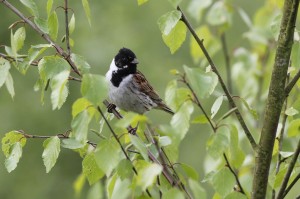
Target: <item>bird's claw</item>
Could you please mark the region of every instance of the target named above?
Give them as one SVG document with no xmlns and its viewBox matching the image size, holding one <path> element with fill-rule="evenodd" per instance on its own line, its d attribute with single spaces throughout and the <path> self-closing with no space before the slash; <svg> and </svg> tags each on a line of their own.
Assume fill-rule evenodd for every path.
<svg viewBox="0 0 300 199">
<path fill-rule="evenodd" d="M 113 111 L 116 107 L 116 105 L 111 103 L 109 105 L 108 103 L 107 109 L 109 113 L 113 113 Z"/>
</svg>

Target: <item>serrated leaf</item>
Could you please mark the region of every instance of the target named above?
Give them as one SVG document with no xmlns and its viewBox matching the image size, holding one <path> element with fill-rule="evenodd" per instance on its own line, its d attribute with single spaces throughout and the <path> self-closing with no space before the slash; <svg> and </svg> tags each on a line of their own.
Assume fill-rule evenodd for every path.
<svg viewBox="0 0 300 199">
<path fill-rule="evenodd" d="M 60 109 L 66 100 L 66 99 L 68 95 L 68 79 L 70 72 L 71 71 L 65 70 L 56 75 L 50 82 L 51 88 L 52 90 L 51 95 L 52 109 L 54 110 L 57 109 L 55 108 Z"/>
<path fill-rule="evenodd" d="M 49 173 L 51 169 L 52 169 L 56 162 L 60 152 L 60 139 L 56 136 L 49 138 L 45 140 L 43 144 L 44 150 L 42 156 L 44 164 L 46 168 L 46 173 Z"/>
<path fill-rule="evenodd" d="M 55 41 L 56 41 L 58 33 L 59 26 L 58 19 L 56 12 L 55 11 L 49 16 L 48 21 L 48 26 L 49 34 L 52 40 Z"/>
<path fill-rule="evenodd" d="M 167 13 L 162 16 L 158 19 L 158 25 L 163 35 L 168 35 L 171 31 L 176 25 L 180 19 L 181 17 L 181 12 L 176 10 L 174 10 L 172 11 Z"/>
<path fill-rule="evenodd" d="M 17 131 L 11 131 L 7 133 L 6 133 L 4 137 L 3 136 L 1 143 L 2 141 L 2 150 L 6 158 L 9 156 L 10 150 L 13 145 L 17 142 L 20 142 L 22 147 L 24 147 L 26 143 L 26 138 L 21 134 Z"/>
<path fill-rule="evenodd" d="M 13 78 L 12 77 L 10 73 L 8 73 L 7 78 L 5 82 L 6 87 L 8 91 L 12 98 L 14 98 L 15 93 L 14 88 Z"/>
<path fill-rule="evenodd" d="M 114 169 L 115 169 L 120 161 L 124 158 L 121 152 L 120 146 L 118 144 L 115 140 L 101 140 L 97 146 L 97 148 L 95 154 L 96 161 L 99 167 L 106 175 L 107 176 L 109 176 L 113 170 Z"/>
<path fill-rule="evenodd" d="M 142 143 L 141 139 L 136 136 L 129 134 L 129 135 L 131 142 L 140 153 L 144 159 L 144 160 L 149 161 L 148 152 L 147 148 L 143 142 Z"/>
<path fill-rule="evenodd" d="M 53 6 L 53 0 L 47 0 L 47 7 L 46 7 L 48 18 L 50 14 Z"/>
<path fill-rule="evenodd" d="M 186 26 L 182 21 L 178 21 L 178 22 L 168 35 L 163 34 L 162 37 L 164 42 L 169 48 L 171 52 L 171 54 L 173 54 L 178 50 L 185 40 L 186 38 L 187 27 Z"/>
<path fill-rule="evenodd" d="M 162 166 L 155 163 L 150 163 L 145 165 L 139 170 L 137 178 L 137 185 L 139 185 L 142 189 L 144 191 L 155 182 L 156 178 L 162 171 Z"/>
<path fill-rule="evenodd" d="M 287 133 L 288 137 L 295 137 L 300 135 L 300 119 L 298 119 L 291 121 L 291 122 L 288 127 Z"/>
<path fill-rule="evenodd" d="M 74 134 L 75 140 L 79 141 L 81 143 L 86 143 L 87 139 L 88 129 L 89 124 L 91 120 L 91 118 L 87 110 L 83 110 L 83 111 L 76 115 L 72 121 L 71 125 L 72 129 L 72 131 Z"/>
<path fill-rule="evenodd" d="M 147 0 L 137 0 L 138 6 L 140 6 L 149 1 Z"/>
<path fill-rule="evenodd" d="M 215 114 L 216 115 L 220 108 L 222 104 L 224 98 L 223 95 L 221 96 L 219 96 L 214 103 L 211 108 L 211 119 L 214 118 Z"/>
<path fill-rule="evenodd" d="M 16 29 L 18 30 L 14 33 L 13 38 L 12 48 L 13 52 L 17 52 L 23 47 L 26 36 L 25 28 L 24 27 L 20 27 L 22 28 Z"/>
<path fill-rule="evenodd" d="M 68 25 L 69 29 L 69 33 L 70 35 L 74 32 L 75 28 L 75 17 L 74 13 L 73 13 L 70 20 Z"/>
<path fill-rule="evenodd" d="M 87 18 L 90 26 L 91 26 L 91 15 L 90 8 L 88 0 L 82 0 L 82 4 Z"/>
<path fill-rule="evenodd" d="M 5 166 L 7 170 L 9 173 L 14 170 L 17 166 L 18 163 L 22 155 L 22 146 L 20 142 L 15 142 L 17 143 L 14 143 L 11 147 L 10 153 L 9 154 L 5 161 Z"/>
<path fill-rule="evenodd" d="M 44 18 L 39 18 L 35 17 L 34 20 L 35 23 L 38 27 L 39 28 L 45 33 L 47 34 L 49 33 L 48 24 L 48 20 L 42 19 Z"/>
<path fill-rule="evenodd" d="M 189 186 L 193 194 L 194 198 L 205 199 L 207 198 L 205 189 L 200 185 L 198 181 L 191 179 L 188 180 Z"/>
<path fill-rule="evenodd" d="M 195 92 L 198 98 L 205 98 L 211 95 L 216 87 L 218 82 L 218 78 L 216 74 L 212 72 L 210 72 L 206 73 L 201 70 L 203 69 L 197 68 L 190 68 L 186 66 L 183 66 L 185 72 L 188 80 L 190 82 L 191 86 Z"/>
<path fill-rule="evenodd" d="M 212 184 L 214 188 L 220 195 L 225 196 L 230 193 L 233 189 L 235 185 L 235 179 L 233 175 L 227 167 L 224 167 L 216 173 L 215 174 L 212 179 Z"/>
<path fill-rule="evenodd" d="M 194 108 L 192 103 L 191 101 L 187 101 L 183 103 L 179 109 L 172 118 L 170 123 L 173 129 L 175 130 L 176 134 L 177 135 L 173 135 L 179 140 L 182 140 L 185 136 L 188 131 L 190 124 L 190 117 L 193 112 Z"/>
<path fill-rule="evenodd" d="M 94 153 L 88 153 L 84 158 L 82 162 L 82 167 L 83 173 L 86 177 L 90 185 L 94 184 L 95 183 L 101 179 L 104 175 L 103 171 L 99 168 L 96 162 L 95 155 Z"/>
<path fill-rule="evenodd" d="M 299 111 L 292 107 L 288 108 L 285 112 L 285 114 L 289 116 L 293 116 L 299 113 Z"/>
<path fill-rule="evenodd" d="M 100 105 L 107 96 L 108 90 L 108 84 L 104 76 L 100 75 L 86 74 L 84 74 L 82 79 L 81 90 L 82 95 L 91 102 L 95 105 Z"/>
<path fill-rule="evenodd" d="M 10 62 L 5 59 L 1 57 L 0 58 L 0 89 L 6 81 L 7 79 L 7 77 L 9 73 L 10 67 L 11 67 Z"/>
<path fill-rule="evenodd" d="M 39 17 L 39 14 L 38 9 L 34 1 L 32 0 L 21 0 L 19 1 L 29 9 L 30 13 L 36 17 Z"/>
<path fill-rule="evenodd" d="M 86 109 L 88 110 L 91 116 L 93 116 L 93 115 L 95 111 L 95 109 L 92 109 L 92 105 L 87 99 L 83 98 L 80 98 L 78 99 L 73 103 L 72 108 L 72 116 L 73 118 L 79 114 L 81 112 Z M 90 111 L 94 110 L 93 111 L 93 112 Z"/>
<path fill-rule="evenodd" d="M 72 53 L 71 55 L 71 59 L 76 65 L 81 73 L 87 73 L 91 67 L 84 59 L 82 56 Z"/>
<path fill-rule="evenodd" d="M 60 73 L 64 71 L 69 70 L 69 66 L 68 62 L 61 58 L 57 56 L 44 56 L 42 60 L 40 60 L 38 66 L 41 79 L 46 83 L 47 81 L 55 76 Z"/>
<path fill-rule="evenodd" d="M 208 153 L 212 158 L 217 159 L 221 157 L 222 157 L 223 152 L 227 149 L 229 145 L 229 141 L 227 136 L 226 133 L 227 133 L 224 129 L 226 128 L 219 128 L 218 131 L 210 136 L 206 144 Z"/>
<path fill-rule="evenodd" d="M 179 189 L 172 188 L 170 189 L 163 194 L 162 199 L 183 199 L 185 198 L 184 195 Z"/>
</svg>

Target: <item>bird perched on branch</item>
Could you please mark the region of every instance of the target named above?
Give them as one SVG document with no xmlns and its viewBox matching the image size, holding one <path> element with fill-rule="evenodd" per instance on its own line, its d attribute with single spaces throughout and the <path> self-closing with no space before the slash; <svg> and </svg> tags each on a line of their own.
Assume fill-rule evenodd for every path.
<svg viewBox="0 0 300 199">
<path fill-rule="evenodd" d="M 175 113 L 166 105 L 141 72 L 137 70 L 137 64 L 139 63 L 135 54 L 131 50 L 126 48 L 122 48 L 114 58 L 111 63 L 109 70 L 106 74 L 106 78 L 109 82 L 109 97 L 112 103 L 121 109 L 127 111 L 131 111 L 139 114 L 143 114 L 148 111 L 152 109 L 159 109 L 167 112 L 171 114 Z"/>
</svg>

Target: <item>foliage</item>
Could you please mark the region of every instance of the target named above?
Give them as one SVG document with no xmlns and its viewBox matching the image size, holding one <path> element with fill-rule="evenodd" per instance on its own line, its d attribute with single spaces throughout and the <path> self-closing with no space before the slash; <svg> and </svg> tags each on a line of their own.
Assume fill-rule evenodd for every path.
<svg viewBox="0 0 300 199">
<path fill-rule="evenodd" d="M 28 26 L 17 28 L 18 23 L 10 27 L 10 46 L 5 46 L 4 52 L 0 54 L 0 87 L 6 86 L 8 92 L 13 99 L 15 94 L 12 70 L 16 70 L 25 75 L 29 68 L 35 66 L 38 72 L 34 89 L 41 92 L 41 104 L 45 102 L 45 91 L 51 89 L 50 99 L 53 110 L 62 108 L 67 100 L 70 91 L 69 86 L 76 81 L 80 83 L 80 95 L 72 104 L 72 122 L 66 125 L 71 131 L 44 136 L 33 135 L 20 131 L 9 131 L 2 139 L 2 150 L 6 158 L 4 165 L 9 173 L 15 170 L 20 159 L 27 140 L 33 138 L 44 138 L 42 157 L 47 173 L 54 167 L 60 155 L 61 147 L 77 152 L 82 159 L 82 172 L 74 182 L 75 195 L 80 195 L 86 182 L 90 184 L 89 198 L 105 194 L 107 198 L 207 198 L 211 195 L 215 198 L 247 198 L 251 196 L 252 188 L 248 183 L 253 181 L 253 165 L 258 164 L 255 160 L 256 150 L 248 141 L 244 133 L 249 129 L 254 140 L 258 138 L 264 121 L 262 115 L 272 67 L 275 53 L 274 47 L 279 31 L 282 8 L 282 4 L 272 0 L 265 1 L 264 5 L 251 16 L 241 7 L 235 5 L 234 1 L 190 0 L 187 6 L 188 17 L 179 7 L 181 0 L 169 0 L 170 10 L 158 19 L 157 23 L 162 35 L 162 40 L 170 50 L 171 54 L 179 53 L 185 41 L 189 40 L 189 53 L 193 62 L 193 67 L 184 65 L 171 71 L 175 79 L 170 81 L 166 89 L 165 101 L 175 112 L 168 124 L 158 125 L 152 124 L 150 118 L 132 113 L 125 113 L 120 121 L 114 123 L 110 120 L 120 119 L 120 113 L 116 110 L 112 113 L 103 113 L 103 102 L 107 98 L 108 86 L 104 76 L 90 72 L 90 66 L 83 56 L 69 51 L 76 44 L 70 37 L 76 29 L 75 12 L 67 20 L 66 24 L 61 23 L 57 11 L 53 6 L 53 0 L 48 0 L 44 8 L 47 14 L 46 19 L 34 0 L 19 0 L 33 17 L 28 19 L 19 11 L 14 11 Z M 276 194 L 282 187 L 288 192 L 283 182 L 286 177 L 291 177 L 286 184 L 291 185 L 299 179 L 298 158 L 300 148 L 294 149 L 300 135 L 299 102 L 299 91 L 300 83 L 296 83 L 299 77 L 299 35 L 296 29 L 290 64 L 287 82 L 289 84 L 292 77 L 296 81 L 293 90 L 285 96 L 285 104 L 283 108 L 272 156 L 270 175 L 265 181 L 271 188 L 267 194 Z M 178 148 L 188 134 L 193 133 L 195 125 L 199 133 L 208 133 L 209 137 L 206 141 L 206 159 L 203 165 L 205 176 L 201 177 L 196 169 L 189 165 L 178 161 Z M 246 25 L 241 37 L 247 41 L 248 45 L 229 48 L 225 45 L 227 32 L 236 30 L 234 18 L 238 19 Z M 43 37 L 46 43 L 31 43 L 29 48 L 25 47 L 28 29 L 33 29 Z M 220 59 L 220 50 L 229 56 L 228 66 L 231 72 L 215 67 L 215 63 L 225 66 L 214 60 Z M 96 122 L 100 124 L 100 129 L 94 132 L 102 139 L 96 143 L 90 140 L 91 123 Z M 82 0 L 82 8 L 87 18 L 89 26 L 93 26 L 89 1 Z M 64 25 L 66 30 L 62 40 L 66 45 L 66 51 L 59 45 L 58 36 Z M 8 0 L 0 3 L 8 9 L 15 8 Z M 189 16 L 197 20 L 197 25 L 194 29 L 188 20 Z M 205 189 L 208 184 L 214 189 L 213 195 Z M 137 0 L 139 6 L 146 4 L 149 0 Z M 234 82 L 233 90 L 229 91 L 226 86 Z M 203 131 L 204 126 L 211 128 L 210 132 Z M 227 74 L 226 84 L 223 78 L 223 72 Z M 193 151 L 192 158 L 197 158 L 197 152 Z M 133 127 L 139 125 L 135 133 Z M 70 13 L 67 7 L 64 12 Z M 233 114 L 241 118 L 236 119 Z"/>
</svg>

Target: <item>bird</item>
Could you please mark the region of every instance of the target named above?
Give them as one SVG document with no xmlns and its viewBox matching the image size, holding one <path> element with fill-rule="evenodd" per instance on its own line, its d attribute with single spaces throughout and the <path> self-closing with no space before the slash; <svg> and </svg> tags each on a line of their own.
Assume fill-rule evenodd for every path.
<svg viewBox="0 0 300 199">
<path fill-rule="evenodd" d="M 174 113 L 163 101 L 158 94 L 149 83 L 146 78 L 137 68 L 139 62 L 136 56 L 133 51 L 127 48 L 121 48 L 113 59 L 111 63 L 108 71 L 105 75 L 109 85 L 108 92 L 108 97 L 112 103 L 109 109 L 117 107 L 125 111 L 135 112 L 141 115 L 153 109 L 157 109 L 162 110 L 168 113 L 173 115 Z"/>
</svg>

